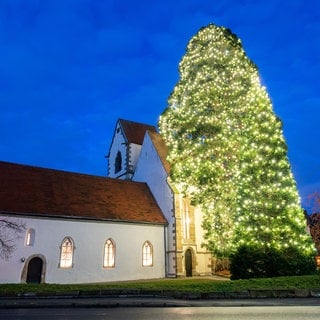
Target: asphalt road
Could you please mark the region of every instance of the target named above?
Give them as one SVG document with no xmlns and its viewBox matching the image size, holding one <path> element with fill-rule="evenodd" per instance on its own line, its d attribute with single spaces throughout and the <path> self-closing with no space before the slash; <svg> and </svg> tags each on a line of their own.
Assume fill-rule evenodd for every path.
<svg viewBox="0 0 320 320">
<path fill-rule="evenodd" d="M 319 319 L 320 310 L 320 306 L 249 306 L 244 307 L 183 307 L 161 308 L 90 308 L 32 308 L 0 309 L 0 319 L 5 320 L 40 320 L 61 319 L 68 320 L 72 319 L 83 320 L 109 319 L 116 320 L 171 320 L 186 320 L 190 319 L 195 320 L 223 320 L 304 320 L 312 320 Z"/>
</svg>

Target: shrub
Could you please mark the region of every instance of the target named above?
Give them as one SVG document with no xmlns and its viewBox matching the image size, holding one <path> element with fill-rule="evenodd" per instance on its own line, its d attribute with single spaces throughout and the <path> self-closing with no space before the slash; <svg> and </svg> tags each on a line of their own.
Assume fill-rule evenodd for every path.
<svg viewBox="0 0 320 320">
<path fill-rule="evenodd" d="M 274 248 L 264 247 L 256 247 L 243 245 L 235 253 L 231 255 L 231 261 L 230 265 L 231 279 L 244 279 L 269 277 L 286 276 L 301 275 L 314 274 L 316 271 L 316 265 L 314 257 L 309 255 L 306 255 L 295 248 L 291 247 L 280 250 Z"/>
</svg>

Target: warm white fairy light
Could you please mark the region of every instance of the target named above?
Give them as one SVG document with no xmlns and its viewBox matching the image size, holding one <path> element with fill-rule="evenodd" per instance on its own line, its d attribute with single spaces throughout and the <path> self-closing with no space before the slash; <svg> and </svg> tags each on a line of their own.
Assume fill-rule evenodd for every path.
<svg viewBox="0 0 320 320">
<path fill-rule="evenodd" d="M 161 116 L 159 122 L 160 131 L 169 148 L 168 159 L 172 166 L 171 179 L 182 188 L 182 192 L 191 195 L 194 203 L 202 207 L 205 217 L 203 222 L 208 248 L 220 255 L 229 253 L 242 244 L 262 244 L 279 248 L 293 245 L 304 250 L 313 250 L 310 238 L 305 232 L 304 216 L 300 204 L 296 186 L 287 157 L 287 148 L 283 136 L 281 123 L 274 113 L 271 102 L 265 88 L 261 85 L 257 68 L 246 56 L 239 39 L 226 28 L 210 25 L 197 33 L 189 42 L 186 52 L 179 65 L 180 78 L 168 101 L 168 107 Z"/>
</svg>

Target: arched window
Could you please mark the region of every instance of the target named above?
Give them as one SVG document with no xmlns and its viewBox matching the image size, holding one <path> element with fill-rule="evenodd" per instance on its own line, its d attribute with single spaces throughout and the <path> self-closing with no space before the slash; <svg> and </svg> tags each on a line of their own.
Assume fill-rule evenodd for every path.
<svg viewBox="0 0 320 320">
<path fill-rule="evenodd" d="M 62 242 L 60 249 L 60 268 L 71 268 L 73 264 L 73 259 L 74 245 L 73 241 L 70 237 L 66 237 Z"/>
<path fill-rule="evenodd" d="M 119 173 L 117 172 L 121 171 L 122 167 L 122 158 L 121 153 L 122 152 L 118 151 L 116 156 L 115 163 L 115 173 Z"/>
<path fill-rule="evenodd" d="M 32 229 L 28 229 L 26 232 L 25 245 L 28 246 L 32 246 L 34 245 L 35 237 L 35 230 L 31 228 Z"/>
<path fill-rule="evenodd" d="M 145 266 L 152 266 L 153 264 L 153 249 L 152 244 L 148 241 L 147 241 L 143 244 L 142 253 L 142 265 Z"/>
<path fill-rule="evenodd" d="M 113 240 L 112 239 L 108 239 L 105 243 L 104 250 L 104 254 L 103 267 L 110 268 L 116 267 L 115 266 L 115 245 Z"/>
</svg>

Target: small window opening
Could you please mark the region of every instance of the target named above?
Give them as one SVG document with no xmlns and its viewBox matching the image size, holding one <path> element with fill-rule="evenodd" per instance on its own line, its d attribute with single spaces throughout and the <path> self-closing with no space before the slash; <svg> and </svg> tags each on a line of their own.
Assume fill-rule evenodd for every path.
<svg viewBox="0 0 320 320">
<path fill-rule="evenodd" d="M 115 246 L 114 242 L 110 239 L 108 239 L 105 244 L 104 249 L 104 259 L 103 266 L 107 268 L 111 268 L 115 267 Z"/>
<path fill-rule="evenodd" d="M 148 241 L 146 241 L 143 246 L 143 258 L 142 265 L 145 266 L 152 266 L 153 264 L 153 249 L 152 244 Z"/>
<path fill-rule="evenodd" d="M 115 173 L 119 173 L 117 172 L 121 171 L 122 167 L 122 158 L 120 150 L 119 152 L 118 150 L 117 155 L 115 161 Z"/>
<path fill-rule="evenodd" d="M 33 229 L 28 229 L 26 233 L 25 244 L 27 246 L 32 246 L 34 245 L 35 235 L 35 230 Z"/>
<path fill-rule="evenodd" d="M 70 237 L 66 237 L 62 242 L 61 246 L 60 261 L 60 268 L 71 268 L 73 264 L 73 257 L 74 245 L 73 241 Z"/>
</svg>

